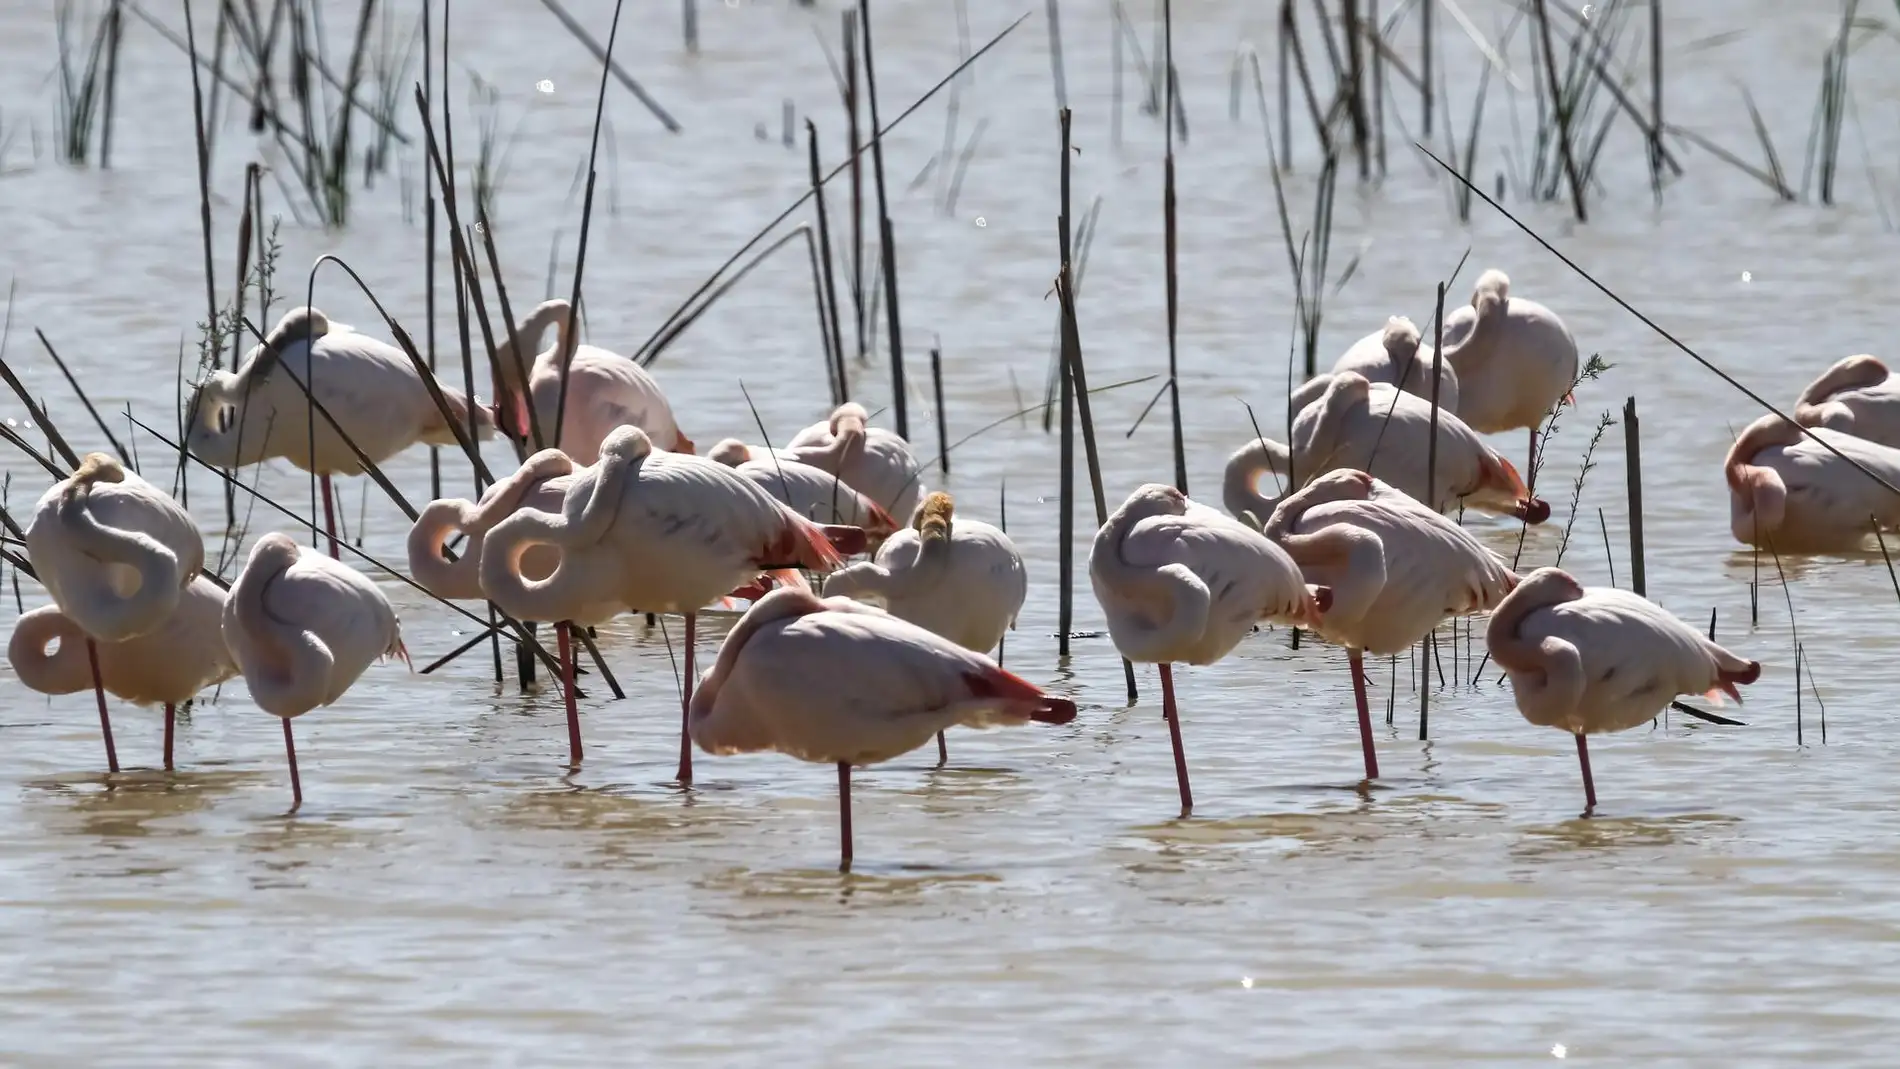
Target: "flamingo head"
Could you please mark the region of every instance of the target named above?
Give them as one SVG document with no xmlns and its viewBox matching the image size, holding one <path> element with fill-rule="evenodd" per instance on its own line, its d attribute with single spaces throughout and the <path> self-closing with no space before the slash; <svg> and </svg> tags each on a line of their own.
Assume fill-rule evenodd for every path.
<svg viewBox="0 0 1900 1069">
<path fill-rule="evenodd" d="M 1486 270 L 1475 283 L 1471 305 L 1480 320 L 1489 320 L 1507 309 L 1509 298 L 1509 278 L 1503 271 L 1494 268 Z"/>
<path fill-rule="evenodd" d="M 835 409 L 829 421 L 830 433 L 836 436 L 852 432 L 863 434 L 870 415 L 862 405 L 855 402 L 846 402 Z"/>
<path fill-rule="evenodd" d="M 1557 567 L 1543 567 L 1518 580 L 1511 595 L 1530 610 L 1576 600 L 1584 595 L 1583 587 L 1573 575 Z"/>
<path fill-rule="evenodd" d="M 1422 342 L 1418 328 L 1406 317 L 1396 316 L 1389 318 L 1382 334 L 1382 346 L 1394 362 L 1402 364 L 1413 359 Z"/>
<path fill-rule="evenodd" d="M 239 374 L 220 370 L 213 372 L 195 387 L 187 403 L 185 444 L 189 453 L 203 462 L 221 467 L 233 467 L 259 462 L 263 457 L 272 431 L 265 419 L 246 420 L 245 381 Z"/>
<path fill-rule="evenodd" d="M 735 467 L 750 460 L 751 449 L 744 442 L 735 438 L 727 438 L 717 443 L 707 454 L 708 459 L 725 466 Z"/>
<path fill-rule="evenodd" d="M 1306 486 L 1304 493 L 1309 506 L 1330 501 L 1355 500 L 1367 500 L 1373 495 L 1375 479 L 1366 472 L 1354 469 L 1336 469 L 1314 480 Z"/>
<path fill-rule="evenodd" d="M 1142 515 L 1154 515 L 1165 514 L 1180 515 L 1185 513 L 1189 502 L 1187 496 L 1179 489 L 1168 484 L 1150 483 L 1137 488 L 1123 505 L 1123 511 L 1134 511 Z"/>
</svg>

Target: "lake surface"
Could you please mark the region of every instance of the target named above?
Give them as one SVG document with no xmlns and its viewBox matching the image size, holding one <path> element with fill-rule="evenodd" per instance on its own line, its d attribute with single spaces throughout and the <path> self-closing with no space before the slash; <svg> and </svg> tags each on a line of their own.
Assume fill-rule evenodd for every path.
<svg viewBox="0 0 1900 1069">
<path fill-rule="evenodd" d="M 1198 808 L 1181 821 L 1153 670 L 1132 707 L 1083 572 L 1093 515 L 1081 495 L 1073 655 L 1057 657 L 1057 440 L 1010 413 L 1039 402 L 1054 332 L 1058 147 L 1044 5 L 971 0 L 973 44 L 1034 10 L 962 86 L 956 144 L 987 122 L 951 212 L 937 170 L 914 182 L 945 140 L 944 96 L 887 139 L 909 371 L 940 338 L 950 438 L 1005 420 L 951 454 L 960 514 L 994 520 L 1001 494 L 1033 582 L 1006 664 L 1081 704 L 1074 725 L 952 736 L 947 769 L 926 750 L 856 776 L 857 869 L 837 874 L 834 770 L 775 756 L 701 760 L 694 790 L 675 790 L 676 679 L 662 634 L 629 617 L 600 632 L 627 699 L 584 701 L 587 762 L 568 775 L 559 694 L 496 684 L 486 646 L 429 677 L 379 665 L 337 704 L 296 722 L 307 804 L 292 818 L 278 726 L 231 683 L 180 731 L 178 772 L 105 776 L 90 694 L 48 700 L 0 678 L 0 1061 L 12 1065 L 956 1065 L 982 1054 L 1031 1065 L 1288 1064 L 1887 1064 L 1900 985 L 1900 821 L 1886 789 L 1897 759 L 1894 587 L 1879 557 L 1806 559 L 1761 560 L 1758 621 L 1749 608 L 1757 562 L 1730 540 L 1720 458 L 1755 408 L 1480 203 L 1462 226 L 1436 169 L 1409 146 L 1419 100 L 1395 85 L 1385 180 L 1339 182 L 1322 327 L 1321 366 L 1392 313 L 1429 320 L 1434 287 L 1470 248 L 1453 300 L 1489 265 L 1566 317 L 1581 346 L 1616 366 L 1578 391 L 1538 482 L 1556 516 L 1524 542 L 1525 568 L 1561 559 L 1588 582 L 1631 581 L 1622 428 L 1606 433 L 1572 515 L 1572 486 L 1598 413 L 1640 407 L 1649 594 L 1765 667 L 1732 728 L 1682 718 L 1593 742 L 1600 810 L 1585 820 L 1571 740 L 1523 722 L 1493 670 L 1472 682 L 1483 638 L 1445 630 L 1424 743 L 1413 665 L 1371 664 L 1383 780 L 1364 791 L 1343 651 L 1263 630 L 1218 666 L 1177 672 Z M 43 328 L 104 411 L 171 426 L 179 360 L 205 310 L 188 66 L 148 25 L 128 18 L 111 170 L 68 168 L 52 158 L 57 82 L 50 4 L 0 10 L 0 171 L 0 269 L 18 287 L 7 358 L 82 449 L 104 445 L 30 331 Z M 1607 140 L 1586 227 L 1511 185 L 1505 204 L 1668 330 L 1778 404 L 1834 359 L 1887 343 L 1897 247 L 1881 208 L 1900 187 L 1900 66 L 1885 28 L 1855 53 L 1836 207 L 1778 203 L 1763 184 L 1696 147 L 1673 143 L 1686 172 L 1654 203 L 1636 130 L 1621 119 Z M 837 50 L 839 10 L 747 2 L 702 4 L 700 55 L 683 53 L 676 4 L 633 0 L 615 52 L 684 127 L 672 136 L 613 84 L 585 276 L 591 341 L 629 352 L 728 255 L 807 188 L 804 148 L 779 144 L 782 101 L 819 123 L 828 164 L 843 159 L 843 116 L 818 36 Z M 1180 0 L 1174 42 L 1189 133 L 1180 149 L 1180 379 L 1191 492 L 1215 503 L 1224 455 L 1283 411 L 1294 289 L 1251 88 L 1230 122 L 1228 74 L 1237 42 L 1256 42 L 1275 94 L 1272 6 Z M 493 215 L 515 309 L 570 285 L 598 66 L 539 4 L 458 3 L 451 44 L 458 166 L 477 151 L 472 73 L 498 88 L 500 129 L 520 127 Z M 1092 383 L 1165 375 L 1161 126 L 1138 110 L 1132 70 L 1117 145 L 1109 9 L 1071 2 L 1061 10 L 1077 215 L 1102 198 L 1079 308 Z M 758 437 L 740 383 L 776 442 L 828 410 L 805 254 L 794 244 L 735 289 L 654 365 L 691 438 Z M 1753 1 L 1668 6 L 1667 118 L 1758 162 L 1745 83 L 1796 185 L 1836 11 Z M 419 156 L 412 143 L 334 231 L 297 223 L 268 177 L 266 211 L 284 216 L 279 289 L 296 295 L 318 254 L 345 257 L 418 338 L 424 318 Z M 886 122 L 957 63 L 955 7 L 910 0 L 878 5 L 876 55 Z M 1161 379 L 1095 396 L 1108 499 L 1172 474 L 1165 404 L 1126 437 Z M 244 163 L 284 160 L 247 132 L 226 98 L 212 162 L 218 279 L 229 290 Z M 1477 174 L 1522 173 L 1537 123 L 1531 98 L 1491 82 Z M 384 576 L 419 667 L 466 640 L 471 622 Z M 348 523 L 377 560 L 403 560 L 402 514 L 361 478 L 342 481 Z M 1472 43 L 1441 8 L 1439 60 L 1462 147 L 1480 72 Z M 1312 212 L 1319 158 L 1299 111 L 1288 197 L 1298 238 Z M 158 763 L 159 717 L 115 704 L 118 749 L 129 767 Z M 378 320 L 339 272 L 323 272 L 314 303 L 366 331 Z M 217 485 L 199 468 L 189 490 L 214 558 L 225 527 Z M 9 450 L 10 510 L 24 516 L 48 480 Z M 853 392 L 882 409 L 891 392 L 882 339 Z M 308 481 L 275 462 L 261 490 L 307 512 Z M 426 451 L 388 465 L 412 501 L 430 493 Z M 1622 39 L 1647 108 L 1646 9 Z M 459 364 L 444 266 L 437 347 Z M 920 455 L 939 451 L 922 396 L 909 409 Z M 1470 526 L 1509 557 L 1517 527 L 1472 517 Z M 574 15 L 604 39 L 611 4 L 573 0 Z M 1494 41 L 1510 9 L 1480 1 L 1470 21 Z M 147 476 L 170 480 L 161 442 L 137 434 Z M 355 7 L 325 5 L 338 64 Z M 1521 31 L 1508 48 L 1515 78 L 1534 77 Z M 1416 68 L 1419 33 L 1409 18 L 1394 47 Z M 260 505 L 249 534 L 298 527 Z M 1793 630 L 1805 649 L 1798 741 Z M 728 622 L 714 618 L 700 640 L 703 666 Z M 1308 60 L 1331 81 L 1309 22 Z M 1129 10 L 1150 49 L 1148 7 Z M 149 10 L 182 30 L 176 4 Z"/>
</svg>

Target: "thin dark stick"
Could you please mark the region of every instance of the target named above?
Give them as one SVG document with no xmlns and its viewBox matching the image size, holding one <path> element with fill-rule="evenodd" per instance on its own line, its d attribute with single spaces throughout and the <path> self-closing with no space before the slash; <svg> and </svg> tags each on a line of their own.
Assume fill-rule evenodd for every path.
<svg viewBox="0 0 1900 1069">
<path fill-rule="evenodd" d="M 132 457 L 113 434 L 63 360 L 52 346 L 41 329 L 35 328 L 36 335 L 86 410 L 114 450 L 128 465 L 132 465 Z"/>
<path fill-rule="evenodd" d="M 1560 158 L 1570 187 L 1575 215 L 1579 222 L 1587 222 L 1582 184 L 1571 147 L 1570 106 L 1560 92 L 1551 39 L 1551 30 L 1547 8 L 1547 0 L 1536 0 L 1544 69 L 1558 128 Z"/>
<path fill-rule="evenodd" d="M 1434 50 L 1433 13 L 1436 0 L 1421 0 L 1421 99 L 1423 136 L 1430 138 L 1433 128 L 1434 104 L 1433 57 Z"/>
<path fill-rule="evenodd" d="M 109 169 L 112 128 L 115 109 L 118 60 L 122 35 L 122 17 L 120 0 L 113 0 L 106 17 L 107 48 L 105 61 L 103 115 L 100 142 L 100 165 L 102 169 Z"/>
<path fill-rule="evenodd" d="M 1442 352 L 1443 334 L 1443 318 L 1446 284 L 1439 281 L 1436 291 L 1436 308 L 1434 316 L 1434 347 L 1433 352 L 1430 433 L 1428 441 L 1427 506 L 1437 509 L 1436 486 L 1436 462 L 1442 369 L 1438 353 Z M 1428 737 L 1429 701 L 1430 687 L 1421 686 L 1419 739 L 1424 742 Z M 1435 649 L 1435 632 L 1427 637 Z"/>
<path fill-rule="evenodd" d="M 1663 148 L 1661 138 L 1663 127 L 1663 105 L 1662 0 L 1649 0 L 1651 28 L 1650 50 L 1652 83 L 1652 120 L 1648 134 L 1650 163 L 1656 195 L 1660 201 L 1660 177 Z"/>
<path fill-rule="evenodd" d="M 437 230 L 434 169 L 424 166 L 422 170 L 425 214 L 425 337 L 428 366 L 433 374 L 437 367 L 436 328 L 436 266 Z M 434 0 L 423 0 L 421 16 L 423 91 L 425 113 L 433 99 L 432 39 L 430 13 Z M 430 449 L 431 497 L 440 500 L 442 493 L 440 447 L 431 445 Z"/>
<path fill-rule="evenodd" d="M 933 344 L 930 353 L 930 364 L 935 412 L 936 429 L 940 450 L 947 446 L 947 415 L 945 409 L 942 376 L 941 344 Z M 939 467 L 942 474 L 948 476 L 951 470 L 947 450 L 939 456 Z"/>
<path fill-rule="evenodd" d="M 1870 522 L 1895 591 L 1896 597 L 1900 599 L 1900 575 L 1896 575 L 1896 571 L 1877 518 L 1870 514 Z"/>
<path fill-rule="evenodd" d="M 72 470 L 80 466 L 79 458 L 10 368 L 4 359 L 0 357 L 0 375 L 23 404 L 33 424 L 44 431 L 49 443 Z"/>
<path fill-rule="evenodd" d="M 213 330 L 218 320 L 212 246 L 212 229 L 208 175 L 209 157 L 202 92 L 197 63 L 190 63 L 194 112 L 194 130 L 199 190 L 199 200 L 203 261 L 207 307 L 206 331 Z M 190 3 L 184 3 L 187 50 L 196 58 L 195 32 Z M 181 483 L 180 503 L 188 504 L 188 483 Z"/>
<path fill-rule="evenodd" d="M 810 175 L 817 212 L 820 257 L 823 264 L 823 287 L 832 342 L 834 393 L 834 407 L 850 400 L 849 384 L 844 356 L 844 338 L 842 334 L 826 197 L 822 187 L 822 172 L 815 124 L 808 117 L 806 124 L 808 138 Z"/>
<path fill-rule="evenodd" d="M 845 107 L 847 114 L 847 135 L 852 151 L 847 163 L 850 173 L 851 199 L 851 278 L 856 338 L 856 357 L 862 363 L 867 351 L 867 331 L 865 283 L 863 267 L 864 253 L 863 226 L 863 189 L 859 124 L 860 68 L 856 56 L 857 17 L 855 10 L 843 11 L 843 61 L 846 71 Z"/>
<path fill-rule="evenodd" d="M 645 89 L 612 59 L 612 41 L 611 30 L 608 47 L 604 49 L 588 34 L 584 27 L 555 0 L 541 1 L 562 23 L 603 65 L 603 81 L 609 71 L 624 86 L 672 133 L 680 132 L 681 126 Z"/>
<path fill-rule="evenodd" d="M 1167 339 L 1172 440 L 1176 488 L 1184 494 L 1188 492 L 1177 360 L 1178 296 L 1175 162 L 1173 149 L 1175 81 L 1172 47 L 1171 0 L 1163 0 L 1162 8 L 1164 43 L 1162 74 L 1165 92 L 1164 113 L 1165 148 L 1164 163 L 1164 241 Z"/>
<path fill-rule="evenodd" d="M 1617 584 L 1614 569 L 1614 558 L 1607 527 L 1607 520 L 1603 509 L 1598 507 L 1600 529 L 1604 544 L 1610 585 L 1614 588 Z"/>
<path fill-rule="evenodd" d="M 859 5 L 860 25 L 863 37 L 863 54 L 866 92 L 872 128 L 872 153 L 874 180 L 877 194 L 886 320 L 888 326 L 894 417 L 898 435 L 907 440 L 910 436 L 907 417 L 908 399 L 904 373 L 896 257 L 886 184 L 874 62 L 874 51 L 868 0 Z"/>
<path fill-rule="evenodd" d="M 1628 487 L 1631 559 L 1632 590 L 1640 596 L 1646 596 L 1646 578 L 1643 527 L 1643 509 L 1640 442 L 1640 427 L 1634 397 L 1626 399 L 1623 416 L 1626 445 L 1626 478 Z"/>
<path fill-rule="evenodd" d="M 1046 0 L 1046 14 L 1048 25 L 1048 42 L 1051 64 L 1056 106 L 1059 112 L 1068 108 L 1065 80 L 1058 0 Z"/>
</svg>

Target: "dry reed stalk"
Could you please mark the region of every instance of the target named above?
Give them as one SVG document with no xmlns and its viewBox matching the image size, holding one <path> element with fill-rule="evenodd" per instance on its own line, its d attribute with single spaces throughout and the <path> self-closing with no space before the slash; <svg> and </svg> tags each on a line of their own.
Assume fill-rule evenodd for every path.
<svg viewBox="0 0 1900 1069">
<path fill-rule="evenodd" d="M 1646 596 L 1646 583 L 1640 438 L 1640 424 L 1633 395 L 1626 400 L 1623 415 L 1626 455 L 1626 479 L 1628 488 L 1632 590 L 1640 596 Z"/>
<path fill-rule="evenodd" d="M 892 381 L 892 403 L 897 434 L 904 439 L 909 440 L 908 399 L 904 369 L 897 266 L 894 236 L 890 214 L 883 156 L 882 127 L 880 123 L 869 2 L 859 5 L 859 21 L 863 39 L 863 56 L 866 94 L 871 122 L 873 175 L 876 189 L 881 256 L 880 265 L 884 282 L 885 316 L 888 328 L 888 342 Z"/>
<path fill-rule="evenodd" d="M 584 27 L 555 0 L 542 0 L 543 4 L 550 10 L 569 32 L 585 46 L 603 66 L 603 79 L 608 72 L 635 96 L 662 124 L 671 133 L 680 133 L 681 126 L 644 88 L 612 59 L 611 39 L 608 48 L 604 49 L 588 34 Z"/>
<path fill-rule="evenodd" d="M 817 217 L 820 259 L 823 265 L 823 295 L 832 343 L 831 350 L 832 364 L 830 378 L 833 384 L 833 407 L 849 400 L 849 384 L 844 355 L 844 338 L 841 330 L 827 200 L 824 192 L 817 133 L 814 123 L 808 118 L 806 122 L 810 176 Z"/>
</svg>

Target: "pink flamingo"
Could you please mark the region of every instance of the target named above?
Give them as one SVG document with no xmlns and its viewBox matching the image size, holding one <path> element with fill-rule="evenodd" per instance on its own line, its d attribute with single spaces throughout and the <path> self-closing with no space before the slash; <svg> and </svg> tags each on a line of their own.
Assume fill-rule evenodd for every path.
<svg viewBox="0 0 1900 1069">
<path fill-rule="evenodd" d="M 1436 481 L 1429 479 L 1434 421 L 1431 403 L 1382 383 L 1371 384 L 1353 371 L 1336 373 L 1319 399 L 1300 413 L 1293 426 L 1293 451 L 1267 439 L 1257 439 L 1230 456 L 1224 487 L 1224 503 L 1237 516 L 1247 510 L 1257 518 L 1269 515 L 1277 502 L 1259 495 L 1256 486 L 1260 475 L 1271 470 L 1276 476 L 1290 468 L 1303 483 L 1335 469 L 1365 470 L 1419 501 L 1435 494 L 1432 504 L 1440 512 L 1464 505 L 1538 524 L 1549 519 L 1548 504 L 1531 496 L 1516 468 L 1452 413 L 1442 409 L 1436 415 Z"/>
<path fill-rule="evenodd" d="M 1895 485 L 1900 485 L 1900 450 L 1825 427 L 1803 428 L 1771 413 L 1748 425 L 1732 445 L 1723 464 L 1731 501 L 1731 533 L 1741 543 L 1794 552 L 1853 552 L 1863 549 L 1876 523 L 1887 529 L 1900 525 L 1900 498 L 1815 440 L 1819 438 Z"/>
<path fill-rule="evenodd" d="M 1650 721 L 1678 695 L 1703 695 L 1719 704 L 1723 693 L 1741 701 L 1736 684 L 1753 684 L 1760 676 L 1760 665 L 1722 648 L 1645 597 L 1612 588 L 1583 588 L 1572 575 L 1550 566 L 1531 573 L 1495 608 L 1485 638 L 1492 657 L 1511 679 L 1517 708 L 1530 723 L 1574 733 L 1589 813 L 1597 805 L 1585 735 L 1625 730 Z"/>
<path fill-rule="evenodd" d="M 1170 670 L 1174 661 L 1206 666 L 1223 658 L 1263 619 L 1316 626 L 1332 595 L 1325 586 L 1308 587 L 1292 557 L 1256 531 L 1159 483 L 1139 487 L 1109 518 L 1094 540 L 1089 565 L 1093 590 L 1106 615 L 1111 638 L 1122 655 L 1133 661 L 1158 664 L 1163 693 L 1164 717 L 1169 725 L 1183 816 L 1192 811 L 1192 797 Z"/>
<path fill-rule="evenodd" d="M 893 516 L 910 516 L 922 495 L 921 469 L 905 440 L 892 431 L 868 426 L 869 415 L 862 405 L 849 401 L 838 407 L 827 421 L 814 424 L 798 432 L 784 451 L 785 455 L 840 477 L 844 482 L 868 496 Z"/>
<path fill-rule="evenodd" d="M 549 449 L 534 454 L 515 471 L 489 487 L 478 503 L 456 498 L 435 500 L 421 510 L 408 535 L 407 548 L 412 577 L 433 595 L 450 600 L 476 600 L 484 597 L 480 582 L 480 564 L 486 533 L 496 524 L 522 507 L 533 507 L 545 512 L 559 510 L 576 468 L 572 459 L 561 450 Z M 529 578 L 539 580 L 551 575 L 558 558 L 549 547 L 534 547 L 523 556 L 522 570 Z M 457 559 L 449 560 L 446 544 L 459 532 L 467 537 Z"/>
<path fill-rule="evenodd" d="M 1310 581 L 1330 587 L 1332 600 L 1314 630 L 1348 650 L 1367 780 L 1378 778 L 1362 653 L 1394 654 L 1427 636 L 1444 618 L 1489 610 L 1516 584 L 1516 577 L 1496 555 L 1458 525 L 1406 495 L 1358 470 L 1339 470 L 1326 474 L 1280 503 L 1262 532 L 1283 546 Z"/>
<path fill-rule="evenodd" d="M 1804 390 L 1795 409 L 1795 422 L 1812 427 L 1825 427 L 1891 447 L 1900 447 L 1900 381 L 1893 380 L 1884 362 L 1865 354 L 1845 358 L 1832 366 Z"/>
<path fill-rule="evenodd" d="M 331 321 L 318 309 L 301 307 L 289 310 L 235 372 L 215 371 L 194 392 L 187 410 L 186 448 L 207 464 L 233 469 L 279 457 L 319 476 L 331 557 L 338 556 L 331 475 L 360 473 L 365 469 L 335 428 L 339 428 L 377 466 L 417 443 L 455 446 L 458 440 L 405 351 Z M 492 416 L 453 387 L 437 383 L 456 425 L 466 430 L 472 416 L 476 440 L 493 437 Z M 314 412 L 312 397 L 330 417 Z"/>
<path fill-rule="evenodd" d="M 1448 359 L 1438 360 L 1430 346 L 1423 346 L 1418 328 L 1406 317 L 1391 317 L 1384 328 L 1359 339 L 1337 360 L 1331 374 L 1314 376 L 1293 393 L 1293 411 L 1298 412 L 1320 396 L 1333 376 L 1343 372 L 1354 372 L 1373 383 L 1384 383 L 1431 401 L 1433 392 L 1433 364 L 1439 365 L 1438 402 L 1442 410 L 1457 412 L 1459 399 L 1459 385 L 1456 371 Z"/>
<path fill-rule="evenodd" d="M 954 501 L 948 493 L 933 492 L 925 499 L 910 527 L 883 542 L 874 560 L 855 563 L 827 577 L 824 586 L 825 596 L 841 595 L 875 605 L 970 650 L 986 654 L 997 647 L 1014 623 L 1027 595 L 1027 579 L 1022 557 L 1008 535 L 990 524 L 968 519 L 954 520 Z M 947 745 L 941 731 L 938 736 L 939 764 L 947 763 Z"/>
<path fill-rule="evenodd" d="M 497 345 L 492 362 L 496 399 L 496 422 L 515 442 L 534 444 L 533 432 L 538 428 L 541 442 L 561 449 L 579 465 L 592 465 L 598 458 L 600 444 L 611 430 L 622 425 L 640 426 L 659 449 L 693 454 L 695 444 L 681 432 L 669 401 L 656 379 L 633 359 L 587 343 L 575 346 L 567 364 L 565 414 L 561 415 L 563 371 L 560 356 L 571 343 L 572 318 L 568 300 L 554 298 L 537 306 L 518 326 L 515 338 Z M 533 356 L 531 365 L 524 367 L 523 346 L 537 350 L 549 327 L 556 328 L 557 343 Z M 558 422 L 560 441 L 553 442 Z"/>
<path fill-rule="evenodd" d="M 56 605 L 43 606 L 21 616 L 8 644 L 8 659 L 23 685 L 47 695 L 71 694 L 101 686 L 116 697 L 138 705 L 163 703 L 165 712 L 163 758 L 165 770 L 172 771 L 176 706 L 237 674 L 238 668 L 220 632 L 225 592 L 201 576 L 187 586 L 173 612 L 156 629 L 123 641 L 96 643 Z"/>
<path fill-rule="evenodd" d="M 684 454 L 655 452 L 644 430 L 621 425 L 601 443 L 599 462 L 573 472 L 558 513 L 526 503 L 487 531 L 478 569 L 485 596 L 516 619 L 557 622 L 565 681 L 571 760 L 578 765 L 582 755 L 566 624 L 598 624 L 623 611 L 681 612 L 686 621 L 680 784 L 691 784 L 692 771 L 685 713 L 690 709 L 697 610 L 771 571 L 788 583 L 803 585 L 795 568 L 826 572 L 842 564 L 841 552 L 857 552 L 865 541 L 861 529 L 813 524 L 796 514 L 757 485 L 712 460 Z M 558 562 L 544 580 L 523 574 L 524 554 L 542 545 L 558 552 Z"/>
<path fill-rule="evenodd" d="M 840 797 L 841 871 L 848 871 L 852 860 L 850 767 L 886 761 L 922 746 L 938 731 L 958 725 L 981 728 L 1035 722 L 1066 725 L 1077 715 L 1074 702 L 1050 696 L 978 653 L 880 610 L 843 597 L 822 600 L 802 588 L 782 588 L 765 595 L 731 630 L 690 704 L 688 724 L 693 742 L 712 755 L 773 750 L 803 760 L 837 765 Z"/>
<path fill-rule="evenodd" d="M 863 527 L 871 544 L 879 544 L 899 528 L 891 514 L 871 498 L 846 484 L 839 476 L 775 451 L 753 460 L 756 452 L 737 439 L 724 439 L 707 454 L 710 459 L 734 468 L 738 474 L 761 486 L 800 515 L 817 522 Z"/>
<path fill-rule="evenodd" d="M 187 512 L 174 500 L 106 454 L 89 453 L 72 476 L 49 489 L 39 501 L 24 543 L 38 579 L 47 589 L 60 613 L 84 634 L 110 772 L 119 770 L 98 658 L 98 643 L 122 643 L 160 630 L 173 616 L 203 564 L 203 537 Z"/>
<path fill-rule="evenodd" d="M 222 632 L 258 707 L 281 719 L 295 811 L 303 799 L 290 720 L 316 707 L 335 703 L 377 659 L 394 655 L 407 660 L 396 613 L 382 591 L 362 573 L 293 541 L 287 535 L 271 532 L 258 541 L 223 610 Z"/>
<path fill-rule="evenodd" d="M 1485 270 L 1476 283 L 1471 303 L 1446 313 L 1444 325 L 1444 356 L 1457 371 L 1460 384 L 1459 417 L 1473 429 L 1486 435 L 1525 427 L 1530 433 L 1531 456 L 1535 456 L 1537 429 L 1548 412 L 1561 402 L 1575 403 L 1571 393 L 1578 378 L 1578 349 L 1567 327 L 1555 313 L 1537 302 L 1509 295 L 1509 278 L 1500 270 Z"/>
</svg>

